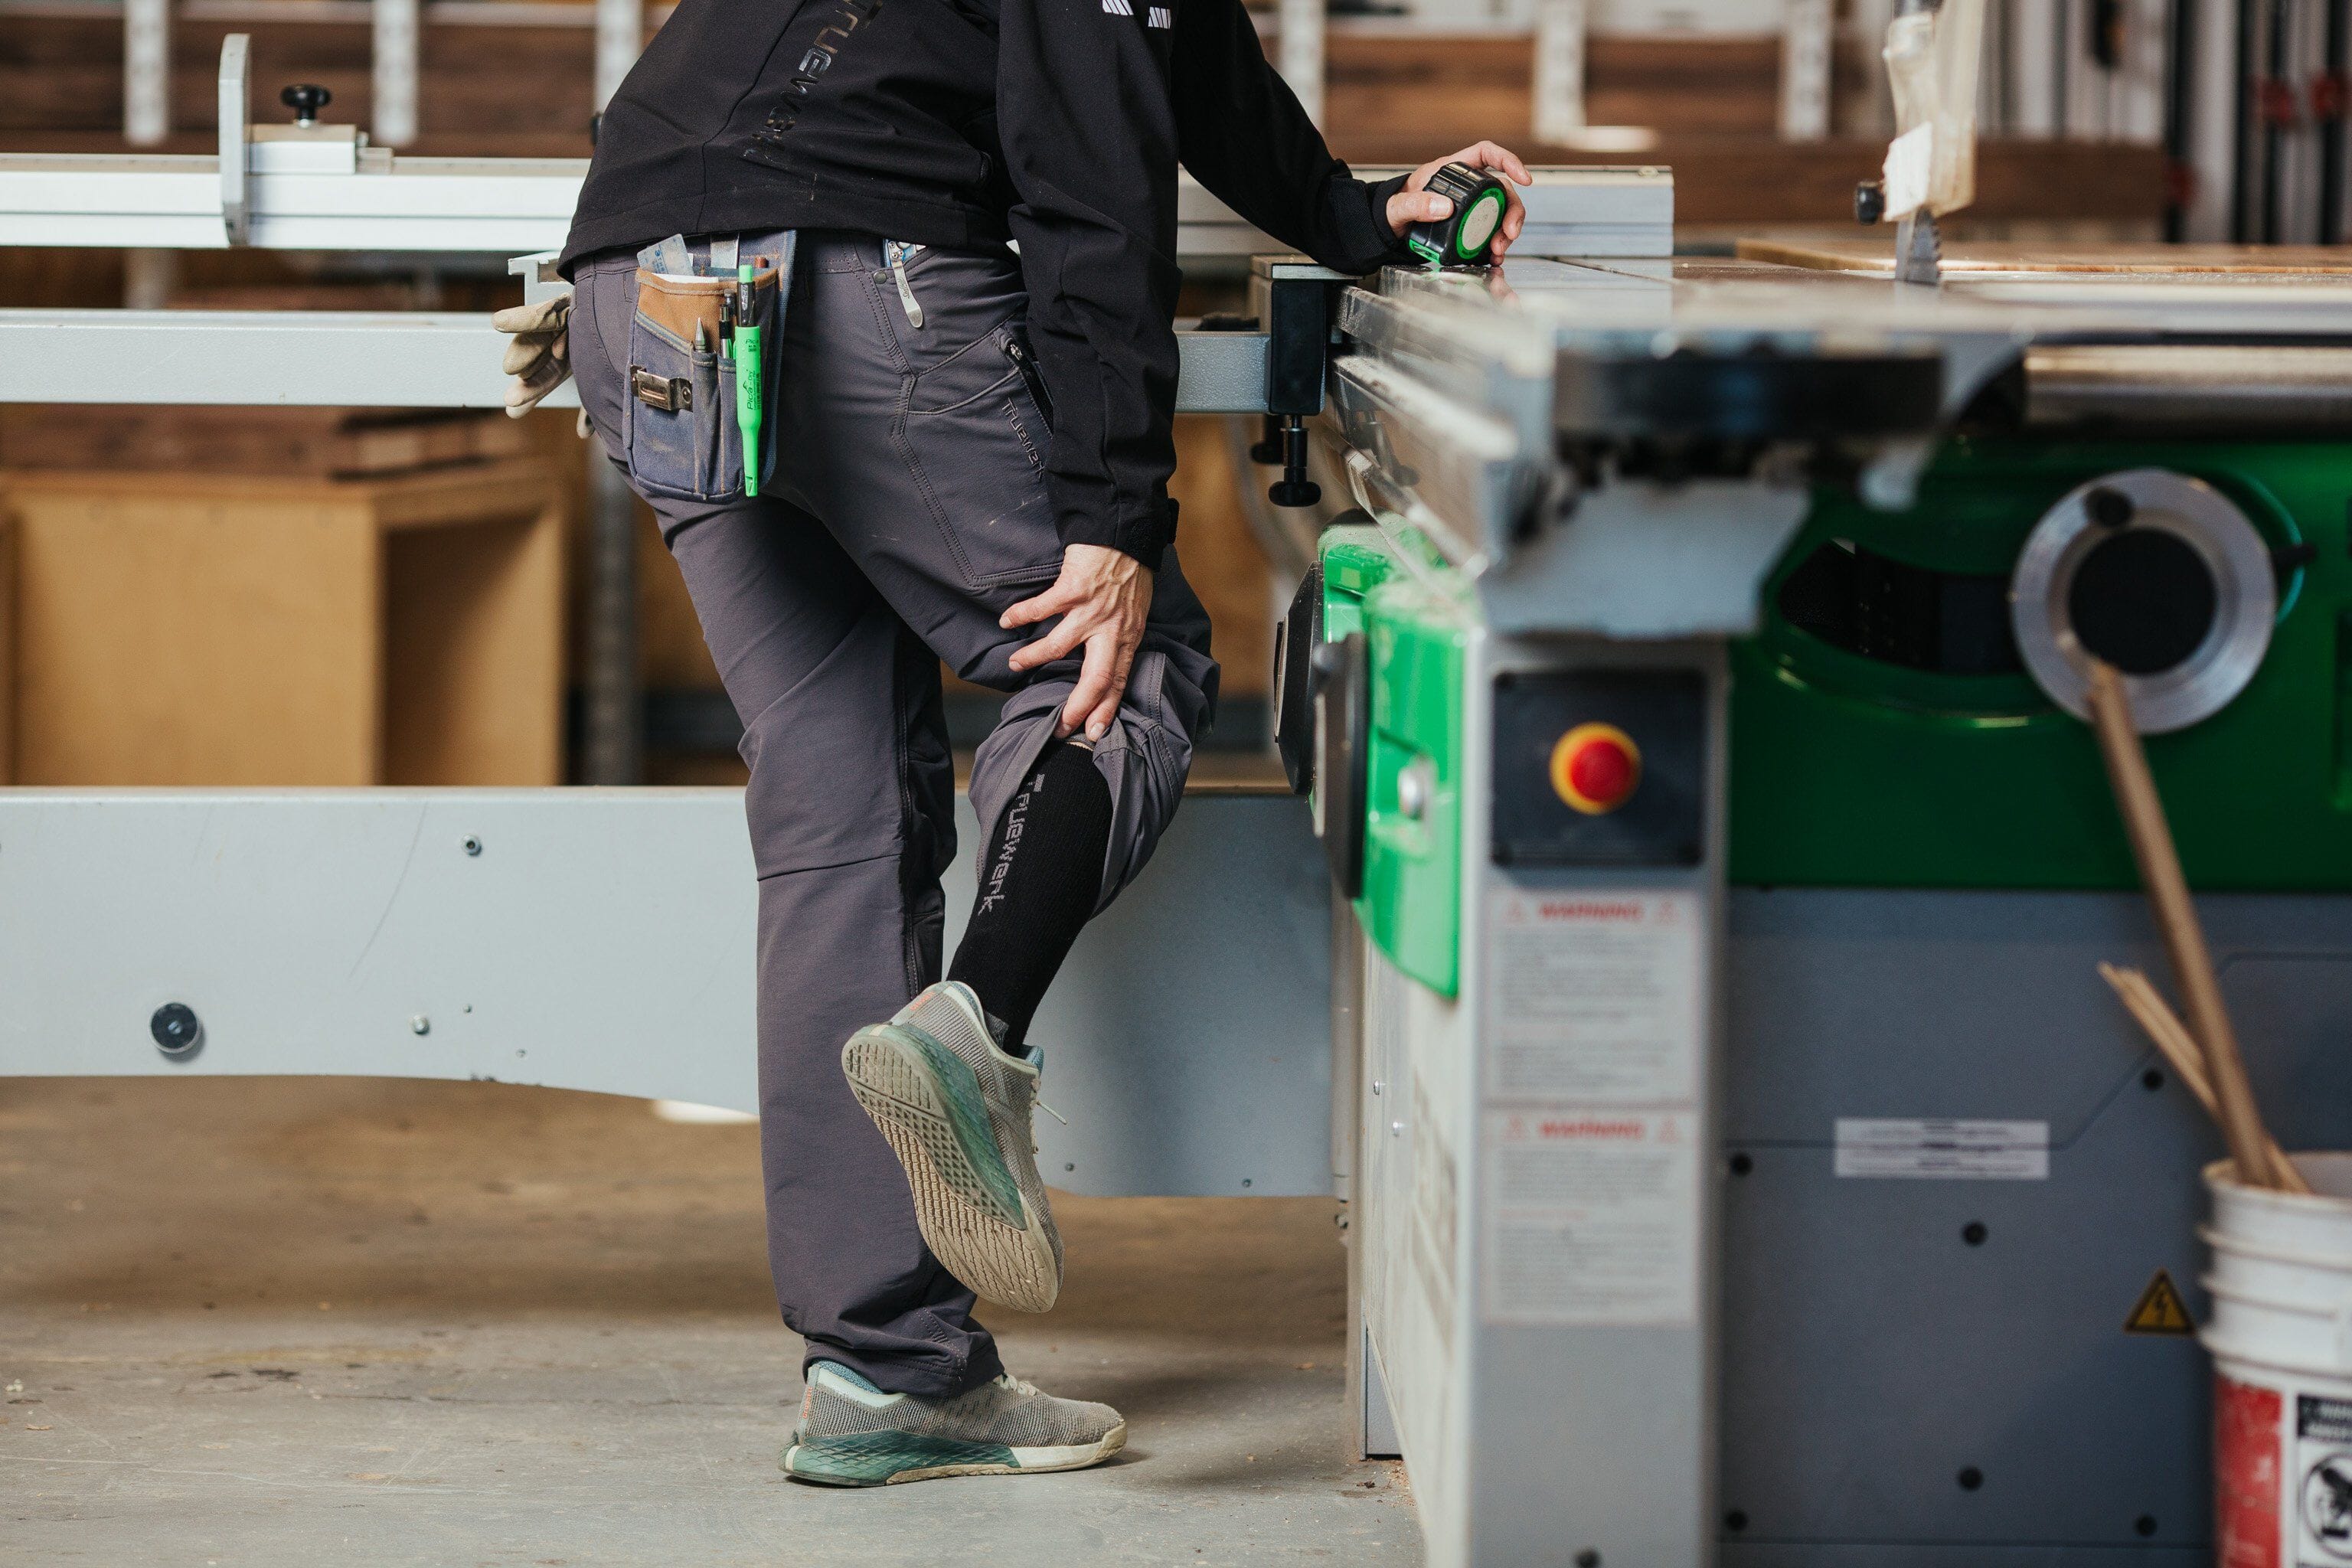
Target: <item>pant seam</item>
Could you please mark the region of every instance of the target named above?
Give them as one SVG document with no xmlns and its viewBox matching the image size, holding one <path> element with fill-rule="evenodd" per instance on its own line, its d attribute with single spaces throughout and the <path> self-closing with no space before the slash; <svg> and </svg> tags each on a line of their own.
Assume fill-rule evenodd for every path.
<svg viewBox="0 0 2352 1568">
<path fill-rule="evenodd" d="M 912 903 L 908 895 L 909 862 L 916 847 L 916 807 L 913 796 L 907 680 L 908 664 L 905 628 L 894 632 L 892 684 L 894 774 L 899 799 L 899 834 L 898 890 L 902 966 L 909 997 L 920 990 L 922 967 Z"/>
</svg>

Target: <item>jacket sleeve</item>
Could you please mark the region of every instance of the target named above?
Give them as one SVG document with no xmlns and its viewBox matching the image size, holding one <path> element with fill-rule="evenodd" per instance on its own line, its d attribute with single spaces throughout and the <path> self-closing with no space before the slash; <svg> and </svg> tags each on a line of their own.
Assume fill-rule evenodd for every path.
<svg viewBox="0 0 2352 1568">
<path fill-rule="evenodd" d="M 1390 262 L 1409 264 L 1414 258 L 1385 220 L 1386 201 L 1404 184 L 1402 175 L 1373 185 L 1353 178 L 1345 163 L 1335 158 L 1287 85 L 1267 59 L 1254 25 L 1240 0 L 1181 0 L 1174 31 L 1179 155 L 1201 184 L 1254 226 L 1337 271 L 1364 274 Z"/>
<path fill-rule="evenodd" d="M 999 14 L 997 117 L 999 138 L 1016 199 L 1008 215 L 1029 297 L 1028 330 L 1053 410 L 1045 475 L 1063 542 L 1112 546 L 1155 568 L 1175 526 L 1165 486 L 1174 466 L 1172 423 L 1179 363 L 1173 320 L 1181 275 L 1175 258 L 1174 174 L 1178 140 L 1170 70 L 1172 29 L 1150 14 L 1150 0 L 1003 0 Z"/>
</svg>

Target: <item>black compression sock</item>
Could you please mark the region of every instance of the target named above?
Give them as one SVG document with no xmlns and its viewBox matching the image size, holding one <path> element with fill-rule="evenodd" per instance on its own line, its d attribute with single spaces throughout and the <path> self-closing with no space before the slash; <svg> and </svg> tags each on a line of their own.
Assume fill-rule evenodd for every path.
<svg viewBox="0 0 2352 1568">
<path fill-rule="evenodd" d="M 1111 795 L 1088 748 L 1080 742 L 1050 741 L 997 824 L 981 867 L 978 898 L 947 977 L 969 984 L 988 1012 L 1006 1025 L 1005 1049 L 1018 1052 L 1038 1005 L 1094 908 L 1101 883 L 1112 818 Z"/>
</svg>

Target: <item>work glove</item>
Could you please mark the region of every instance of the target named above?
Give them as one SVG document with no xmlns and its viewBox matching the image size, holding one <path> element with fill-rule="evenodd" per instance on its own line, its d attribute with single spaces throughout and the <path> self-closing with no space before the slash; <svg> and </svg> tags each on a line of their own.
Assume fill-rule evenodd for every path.
<svg viewBox="0 0 2352 1568">
<path fill-rule="evenodd" d="M 492 316 L 492 324 L 498 331 L 513 335 L 504 353 L 502 369 L 516 380 L 507 389 L 504 400 L 507 413 L 514 418 L 526 415 L 572 374 L 568 354 L 568 323 L 572 303 L 572 291 L 568 290 L 539 301 L 501 310 Z"/>
</svg>

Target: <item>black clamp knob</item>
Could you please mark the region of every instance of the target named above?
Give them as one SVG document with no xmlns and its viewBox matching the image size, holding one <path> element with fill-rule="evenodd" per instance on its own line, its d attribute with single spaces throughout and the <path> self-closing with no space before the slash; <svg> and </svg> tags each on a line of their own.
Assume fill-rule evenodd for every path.
<svg viewBox="0 0 2352 1568">
<path fill-rule="evenodd" d="M 1279 447 L 1282 468 L 1281 478 L 1268 489 L 1270 502 L 1278 508 L 1302 508 L 1315 505 L 1321 498 L 1320 487 L 1307 478 L 1307 437 L 1303 416 L 1286 415 L 1280 417 Z"/>
<path fill-rule="evenodd" d="M 1886 203 L 1884 181 L 1868 180 L 1857 183 L 1853 206 L 1855 221 L 1860 225 L 1870 226 L 1883 222 L 1885 214 Z"/>
<path fill-rule="evenodd" d="M 306 128 L 317 125 L 319 111 L 332 101 L 332 92 L 322 85 L 304 83 L 285 87 L 279 95 L 281 103 L 294 110 L 298 126 Z"/>
</svg>

